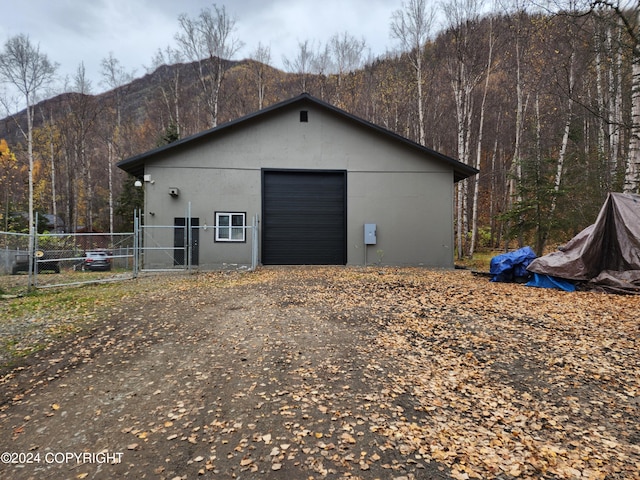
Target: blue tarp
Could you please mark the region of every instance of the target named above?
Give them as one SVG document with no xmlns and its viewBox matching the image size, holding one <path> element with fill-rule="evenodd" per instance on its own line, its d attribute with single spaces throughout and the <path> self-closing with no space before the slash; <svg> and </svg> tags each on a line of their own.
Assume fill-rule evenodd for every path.
<svg viewBox="0 0 640 480">
<path fill-rule="evenodd" d="M 527 271 L 527 267 L 536 257 L 535 253 L 528 245 L 515 251 L 502 254 L 496 256 L 491 259 L 490 266 L 491 281 L 496 282 L 510 282 L 527 280 L 531 274 Z"/>
<path fill-rule="evenodd" d="M 525 285 L 530 287 L 551 288 L 560 289 L 568 292 L 572 292 L 576 291 L 576 287 L 571 281 L 556 277 L 544 274 L 533 273 L 533 278 Z"/>
</svg>

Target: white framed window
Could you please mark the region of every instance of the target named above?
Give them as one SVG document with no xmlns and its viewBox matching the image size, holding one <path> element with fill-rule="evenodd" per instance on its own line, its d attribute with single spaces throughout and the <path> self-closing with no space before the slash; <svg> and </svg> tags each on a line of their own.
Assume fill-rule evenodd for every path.
<svg viewBox="0 0 640 480">
<path fill-rule="evenodd" d="M 242 212 L 216 212 L 215 215 L 215 242 L 246 242 L 246 213 Z"/>
</svg>

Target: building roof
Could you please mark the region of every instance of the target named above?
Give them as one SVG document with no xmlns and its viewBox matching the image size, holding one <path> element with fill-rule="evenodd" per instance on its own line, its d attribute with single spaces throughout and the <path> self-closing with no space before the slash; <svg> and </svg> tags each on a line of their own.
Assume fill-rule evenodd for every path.
<svg viewBox="0 0 640 480">
<path fill-rule="evenodd" d="M 303 93 L 295 97 L 275 104 L 245 116 L 199 133 L 121 161 L 116 165 L 121 169 L 139 178 L 143 177 L 145 164 L 152 161 L 155 155 L 173 150 L 177 151 L 186 144 L 216 136 L 247 122 L 267 117 L 272 112 L 299 105 L 313 105 L 330 112 L 346 120 L 360 125 L 378 134 L 415 149 L 419 153 L 438 160 L 450 165 L 453 169 L 455 183 L 477 174 L 478 170 L 457 160 L 410 140 L 380 126 L 367 121 L 314 97 L 307 93 Z"/>
</svg>

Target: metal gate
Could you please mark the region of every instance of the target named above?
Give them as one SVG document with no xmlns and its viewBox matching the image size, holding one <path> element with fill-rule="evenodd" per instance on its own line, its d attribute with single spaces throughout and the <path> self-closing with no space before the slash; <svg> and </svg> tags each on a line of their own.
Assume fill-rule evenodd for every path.
<svg viewBox="0 0 640 480">
<path fill-rule="evenodd" d="M 224 227 L 202 223 L 200 218 L 191 216 L 190 205 L 184 217 L 176 217 L 173 225 L 158 225 L 146 224 L 140 214 L 136 213 L 134 224 L 136 243 L 136 271 L 145 272 L 180 271 L 235 269 L 255 270 L 258 264 L 258 215 L 254 216 L 251 225 L 239 227 L 245 231 L 246 242 L 230 245 L 215 242 L 216 232 Z"/>
</svg>

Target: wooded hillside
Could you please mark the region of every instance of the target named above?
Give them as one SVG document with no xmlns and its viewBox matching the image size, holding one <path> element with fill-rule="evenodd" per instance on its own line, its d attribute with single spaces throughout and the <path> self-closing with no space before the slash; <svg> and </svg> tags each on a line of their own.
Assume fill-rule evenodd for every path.
<svg viewBox="0 0 640 480">
<path fill-rule="evenodd" d="M 633 110 L 634 59 L 638 58 L 636 14 L 606 9 L 571 15 L 533 14 L 522 11 L 484 16 L 452 6 L 445 13 L 448 26 L 435 37 L 428 32 L 422 39 L 411 27 L 411 1 L 391 19 L 392 33 L 402 49 L 383 58 L 366 58 L 366 45 L 346 33 L 335 36 L 329 44 L 315 48 L 307 42 L 301 42 L 296 57 L 287 60 L 288 73 L 271 67 L 269 50 L 261 45 L 248 60 L 232 61 L 234 50 L 189 51 L 186 33 L 176 49 L 160 50 L 153 71 L 141 78 L 131 80 L 112 57 L 104 61 L 105 77 L 113 88 L 105 94 L 91 95 L 81 67 L 69 91 L 34 106 L 34 209 L 62 217 L 68 231 L 87 230 L 107 231 L 129 230 L 133 209 L 139 202 L 131 179 L 114 166 L 120 160 L 239 117 L 306 91 L 351 113 L 479 168 L 481 174 L 458 185 L 457 231 L 458 255 L 469 254 L 481 247 L 501 248 L 510 240 L 533 245 L 540 253 L 546 246 L 566 241 L 593 221 L 608 191 L 638 191 L 638 152 L 633 133 L 640 123 L 640 113 Z M 11 212 L 26 211 L 28 166 L 24 130 L 26 116 L 24 112 L 0 121 L 0 135 L 9 146 L 0 157 L 0 230 L 20 229 Z M 180 18 L 184 33 L 185 22 L 202 20 Z M 209 15 L 225 13 L 217 9 Z"/>
</svg>

